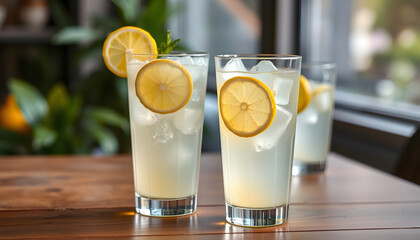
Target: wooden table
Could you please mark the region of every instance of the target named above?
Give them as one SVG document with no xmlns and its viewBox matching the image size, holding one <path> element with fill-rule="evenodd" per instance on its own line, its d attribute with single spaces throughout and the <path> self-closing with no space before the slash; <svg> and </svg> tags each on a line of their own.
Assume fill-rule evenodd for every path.
<svg viewBox="0 0 420 240">
<path fill-rule="evenodd" d="M 246 228 L 236 227 L 226 223 L 224 219 L 225 214 L 222 179 L 221 159 L 219 154 L 203 154 L 202 158 L 198 206 L 198 211 L 193 215 L 175 218 L 153 218 L 141 216 L 134 213 L 134 192 L 131 160 L 131 156 L 93 157 L 89 156 L 23 157 L 0 157 L 0 239 L 17 239 L 24 238 L 47 239 L 69 238 L 102 239 L 106 238 L 127 239 L 292 239 L 420 239 L 420 187 L 355 162 L 335 154 L 330 154 L 328 161 L 328 170 L 323 174 L 293 178 L 292 187 L 292 196 L 289 219 L 287 223 L 277 227 L 261 228 Z"/>
</svg>

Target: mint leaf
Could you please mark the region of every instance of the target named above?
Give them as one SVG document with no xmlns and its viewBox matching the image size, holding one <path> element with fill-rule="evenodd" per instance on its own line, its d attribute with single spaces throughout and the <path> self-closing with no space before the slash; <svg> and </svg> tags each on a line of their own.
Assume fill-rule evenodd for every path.
<svg viewBox="0 0 420 240">
<path fill-rule="evenodd" d="M 161 54 L 167 54 L 171 52 L 172 50 L 178 43 L 181 39 L 177 39 L 173 41 L 171 41 L 171 34 L 170 30 L 167 30 L 166 39 L 164 42 L 162 42 L 158 48 L 158 53 Z"/>
</svg>

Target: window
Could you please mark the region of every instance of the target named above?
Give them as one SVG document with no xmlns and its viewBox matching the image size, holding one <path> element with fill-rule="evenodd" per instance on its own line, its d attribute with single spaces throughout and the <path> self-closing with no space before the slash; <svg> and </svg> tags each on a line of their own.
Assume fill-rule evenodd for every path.
<svg viewBox="0 0 420 240">
<path fill-rule="evenodd" d="M 420 12 L 420 2 L 415 0 L 301 0 L 300 47 L 301 54 L 306 61 L 334 61 L 337 65 L 337 90 L 335 95 L 336 106 L 332 145 L 333 150 L 388 172 L 393 172 L 404 145 L 415 131 L 420 121 L 420 47 L 420 23 L 418 19 Z"/>
<path fill-rule="evenodd" d="M 172 30 L 174 38 L 182 38 L 182 42 L 183 46 L 192 51 L 205 51 L 210 53 L 208 89 L 211 90 L 216 90 L 215 81 L 214 56 L 218 54 L 247 53 L 257 53 L 260 51 L 261 31 L 260 1 L 256 0 L 216 0 L 212 1 L 182 0 L 170 0 L 169 3 L 172 7 L 182 6 L 180 12 L 176 14 L 167 22 L 168 28 Z"/>
<path fill-rule="evenodd" d="M 302 0 L 301 23 L 301 52 L 305 59 L 316 61 L 333 61 L 337 63 L 338 69 L 338 80 L 337 84 L 338 90 L 382 99 L 384 104 L 396 108 L 391 102 L 399 102 L 398 108 L 403 108 L 419 110 L 420 102 L 420 73 L 419 69 L 420 63 L 420 24 L 418 17 L 420 10 L 420 2 L 413 0 L 319 0 Z"/>
</svg>

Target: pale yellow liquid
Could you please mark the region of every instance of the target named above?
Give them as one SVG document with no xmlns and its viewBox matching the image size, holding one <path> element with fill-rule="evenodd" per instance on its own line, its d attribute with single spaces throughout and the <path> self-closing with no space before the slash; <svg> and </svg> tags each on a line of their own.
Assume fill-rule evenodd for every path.
<svg viewBox="0 0 420 240">
<path fill-rule="evenodd" d="M 295 129 L 297 104 L 298 98 L 297 94 L 300 74 L 296 72 L 284 71 L 279 70 L 278 72 L 270 73 L 228 72 L 217 72 L 217 82 L 218 92 L 225 81 L 235 76 L 249 76 L 257 79 L 263 82 L 275 93 L 275 79 L 280 78 L 292 81 L 289 103 L 285 105 L 278 104 L 275 119 L 268 129 L 256 136 L 248 138 L 239 137 L 228 130 L 225 125 L 219 114 L 219 122 L 220 124 L 225 201 L 233 206 L 249 208 L 270 208 L 282 206 L 289 202 L 289 194 Z M 275 133 L 284 129 L 282 134 Z"/>
<path fill-rule="evenodd" d="M 135 90 L 135 78 L 144 63 L 128 63 L 127 67 L 128 71 L 128 88 L 131 131 L 135 187 L 136 193 L 144 197 L 163 199 L 185 198 L 196 194 L 198 190 L 199 162 L 200 162 L 202 133 L 204 99 L 206 87 L 207 75 L 207 66 L 183 65 L 191 75 L 193 82 L 193 93 L 191 98 L 187 104 L 181 109 L 176 112 L 168 114 L 162 114 L 154 113 L 144 107 L 137 97 Z"/>
</svg>

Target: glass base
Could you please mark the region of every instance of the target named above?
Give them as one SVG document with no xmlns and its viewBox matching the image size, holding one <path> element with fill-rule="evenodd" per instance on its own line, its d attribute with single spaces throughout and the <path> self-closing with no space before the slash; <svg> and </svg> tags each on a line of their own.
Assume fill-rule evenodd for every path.
<svg viewBox="0 0 420 240">
<path fill-rule="evenodd" d="M 271 209 L 250 209 L 238 207 L 233 206 L 227 203 L 226 204 L 226 218 L 227 222 L 232 223 L 230 224 L 246 227 L 265 227 L 278 225 L 282 224 L 286 222 L 288 218 L 288 212 L 289 204 Z"/>
<path fill-rule="evenodd" d="M 325 169 L 325 163 L 326 161 L 315 163 L 305 163 L 295 160 L 293 162 L 292 175 L 294 176 L 298 176 L 310 174 L 323 172 Z"/>
<path fill-rule="evenodd" d="M 136 193 L 135 195 L 136 209 L 137 212 L 143 215 L 149 216 L 160 217 L 169 217 L 186 215 L 191 214 L 196 211 L 197 205 L 197 196 L 196 194 L 192 196 L 186 198 L 174 199 L 155 199 L 151 198 L 143 197 Z"/>
</svg>

